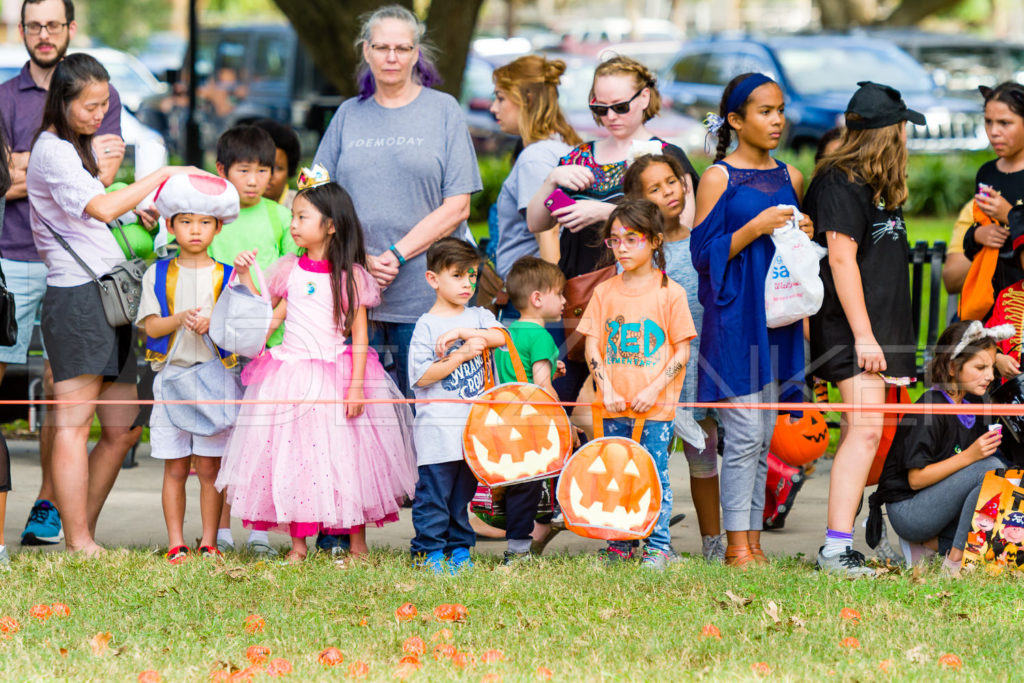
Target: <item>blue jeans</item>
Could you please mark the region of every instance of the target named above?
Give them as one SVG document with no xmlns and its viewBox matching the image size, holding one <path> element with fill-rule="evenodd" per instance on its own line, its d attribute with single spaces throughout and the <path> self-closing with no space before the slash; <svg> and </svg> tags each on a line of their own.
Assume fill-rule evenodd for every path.
<svg viewBox="0 0 1024 683">
<path fill-rule="evenodd" d="M 461 460 L 418 466 L 419 475 L 412 510 L 412 517 L 415 533 L 411 543 L 411 551 L 414 556 L 439 551 L 449 554 L 456 548 L 469 548 L 475 545 L 476 536 L 469 522 L 468 507 L 477 488 L 477 481 L 465 461 Z"/>
<path fill-rule="evenodd" d="M 657 521 L 647 541 L 648 548 L 667 552 L 671 546 L 671 536 L 669 528 L 673 504 L 673 496 L 668 472 L 669 446 L 673 433 L 673 423 L 668 421 L 645 420 L 639 443 L 653 455 L 662 489 L 661 510 Z M 631 438 L 634 420 L 630 418 L 604 418 L 604 435 Z"/>
<path fill-rule="evenodd" d="M 383 362 L 386 351 L 390 353 L 394 363 L 385 364 L 385 369 L 391 374 L 402 394 L 408 398 L 413 397 L 409 383 L 408 370 L 408 354 L 415 323 L 402 323 L 373 321 L 368 345 L 375 349 Z"/>
</svg>

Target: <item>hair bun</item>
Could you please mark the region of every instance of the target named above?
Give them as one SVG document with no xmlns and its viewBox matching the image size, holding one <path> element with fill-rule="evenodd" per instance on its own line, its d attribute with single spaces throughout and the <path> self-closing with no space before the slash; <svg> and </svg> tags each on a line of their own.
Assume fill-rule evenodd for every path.
<svg viewBox="0 0 1024 683">
<path fill-rule="evenodd" d="M 566 70 L 566 65 L 564 61 L 559 58 L 554 60 L 545 60 L 544 71 L 544 78 L 545 82 L 556 86 L 560 84 L 560 78 Z"/>
</svg>

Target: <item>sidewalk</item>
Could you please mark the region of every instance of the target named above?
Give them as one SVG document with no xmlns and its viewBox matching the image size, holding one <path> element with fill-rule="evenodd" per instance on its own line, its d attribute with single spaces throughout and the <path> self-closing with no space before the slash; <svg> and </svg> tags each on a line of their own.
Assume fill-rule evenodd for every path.
<svg viewBox="0 0 1024 683">
<path fill-rule="evenodd" d="M 161 507 L 162 464 L 149 457 L 148 443 L 138 448 L 137 467 L 121 471 L 98 522 L 97 541 L 103 546 L 130 546 L 165 550 L 166 534 Z M 801 555 L 811 562 L 823 541 L 831 459 L 817 462 L 817 470 L 806 480 L 783 530 L 765 532 L 761 543 L 769 555 Z M 37 441 L 10 440 L 13 490 L 8 496 L 5 530 L 7 544 L 12 554 L 21 551 L 20 536 L 40 483 Z M 690 497 L 687 465 L 684 457 L 673 457 L 669 468 L 675 499 L 674 513 L 686 513 L 686 519 L 672 528 L 673 544 L 679 552 L 699 555 L 701 547 L 695 512 Z M 367 530 L 368 541 L 371 546 L 407 549 L 413 533 L 410 512 L 405 508 L 398 523 Z M 547 552 L 592 552 L 603 546 L 600 542 L 581 538 L 567 531 L 562 533 L 549 544 Z M 198 481 L 193 478 L 188 487 L 189 503 L 185 526 L 185 539 L 190 541 L 200 536 L 198 512 Z M 864 542 L 861 524 L 868 513 L 865 504 L 857 523 L 855 547 L 871 557 L 871 552 Z M 501 555 L 505 548 L 504 542 L 480 540 L 477 547 L 478 552 Z M 244 543 L 247 535 L 239 520 L 232 520 L 236 543 Z M 285 536 L 272 535 L 272 543 L 284 545 L 289 542 Z M 61 545 L 42 547 L 48 551 L 64 549 Z"/>
</svg>

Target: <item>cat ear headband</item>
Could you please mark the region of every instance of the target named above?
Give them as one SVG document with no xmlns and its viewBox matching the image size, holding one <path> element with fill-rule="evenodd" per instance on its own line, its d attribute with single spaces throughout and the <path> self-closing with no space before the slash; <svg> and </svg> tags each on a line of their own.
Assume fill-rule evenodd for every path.
<svg viewBox="0 0 1024 683">
<path fill-rule="evenodd" d="M 1015 327 L 1011 324 L 1006 324 L 987 328 L 979 321 L 973 321 L 964 333 L 961 339 L 954 348 L 952 358 L 958 357 L 968 346 L 976 344 L 986 339 L 990 339 L 995 342 L 999 342 L 1011 338 L 1015 333 Z"/>
</svg>

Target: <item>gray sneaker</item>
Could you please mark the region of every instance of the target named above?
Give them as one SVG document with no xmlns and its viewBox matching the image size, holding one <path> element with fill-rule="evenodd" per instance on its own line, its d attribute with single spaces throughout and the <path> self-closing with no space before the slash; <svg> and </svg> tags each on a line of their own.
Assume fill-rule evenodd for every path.
<svg viewBox="0 0 1024 683">
<path fill-rule="evenodd" d="M 0 549 L 0 571 L 10 571 L 10 560 L 8 552 L 5 545 L 4 549 Z"/>
<path fill-rule="evenodd" d="M 234 544 L 219 538 L 218 538 L 216 542 L 216 546 L 218 550 L 222 553 L 233 552 L 236 550 Z"/>
<path fill-rule="evenodd" d="M 822 552 L 825 546 L 821 546 L 817 555 L 816 569 L 851 578 L 866 578 L 875 576 L 874 570 L 866 566 L 864 555 L 849 546 L 841 553 L 831 556 L 825 556 Z"/>
<path fill-rule="evenodd" d="M 702 554 L 706 562 L 711 563 L 724 563 L 726 546 L 726 533 L 716 535 L 708 535 L 702 537 Z"/>
<path fill-rule="evenodd" d="M 251 542 L 246 542 L 246 550 L 259 558 L 272 558 L 277 557 L 279 553 L 268 543 L 261 541 L 255 541 Z"/>
</svg>

